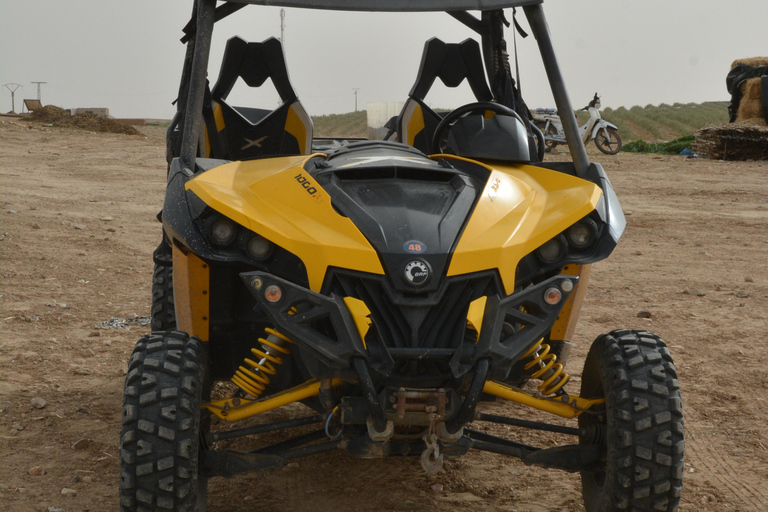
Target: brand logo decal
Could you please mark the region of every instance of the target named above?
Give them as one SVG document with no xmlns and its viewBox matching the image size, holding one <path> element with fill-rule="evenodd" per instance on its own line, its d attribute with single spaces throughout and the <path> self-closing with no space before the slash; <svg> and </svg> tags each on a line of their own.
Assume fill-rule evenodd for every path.
<svg viewBox="0 0 768 512">
<path fill-rule="evenodd" d="M 494 200 L 500 187 L 501 183 L 500 179 L 497 177 L 498 178 L 494 178 L 494 180 L 488 192 L 489 197 L 491 201 L 495 201 Z"/>
<path fill-rule="evenodd" d="M 310 181 L 301 173 L 295 176 L 296 181 L 301 184 L 308 193 L 314 197 L 316 197 L 317 192 L 317 188 L 311 185 Z"/>
<path fill-rule="evenodd" d="M 404 270 L 404 274 L 408 282 L 414 285 L 422 285 L 426 283 L 430 276 L 430 272 L 429 268 L 425 262 L 417 260 L 413 260 L 406 265 Z"/>
<path fill-rule="evenodd" d="M 409 240 L 403 244 L 403 249 L 407 252 L 411 253 L 418 254 L 425 252 L 427 248 L 426 244 L 417 240 Z"/>
<path fill-rule="evenodd" d="M 249 138 L 243 138 L 246 142 L 246 144 L 240 148 L 242 150 L 240 151 L 245 150 L 255 146 L 255 147 L 260 148 L 262 147 L 262 142 L 267 139 L 267 135 L 259 139 L 253 140 L 247 139 Z"/>
</svg>

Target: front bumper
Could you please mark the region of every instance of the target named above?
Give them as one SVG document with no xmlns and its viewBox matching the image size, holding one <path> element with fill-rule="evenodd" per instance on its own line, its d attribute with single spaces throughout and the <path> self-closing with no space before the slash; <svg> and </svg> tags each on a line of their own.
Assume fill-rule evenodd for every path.
<svg viewBox="0 0 768 512">
<path fill-rule="evenodd" d="M 451 371 L 456 379 L 464 376 L 482 359 L 490 359 L 490 378 L 505 379 L 513 364 L 536 342 L 548 333 L 558 316 L 578 278 L 570 275 L 558 275 L 506 297 L 495 295 L 487 297 L 479 335 L 473 344 L 463 340 L 458 346 L 446 348 L 400 347 L 384 347 L 374 353 L 366 348 L 352 314 L 345 304 L 344 298 L 337 295 L 325 296 L 265 272 L 255 271 L 240 274 L 248 289 L 279 331 L 296 343 L 303 362 L 315 379 L 342 378 L 352 366 L 352 359 L 359 357 L 385 376 L 395 359 L 425 359 L 431 357 L 448 358 Z M 550 304 L 544 299 L 545 291 L 553 288 L 559 290 L 562 298 L 555 304 Z M 280 298 L 274 302 L 269 300 L 265 291 L 279 286 Z"/>
</svg>

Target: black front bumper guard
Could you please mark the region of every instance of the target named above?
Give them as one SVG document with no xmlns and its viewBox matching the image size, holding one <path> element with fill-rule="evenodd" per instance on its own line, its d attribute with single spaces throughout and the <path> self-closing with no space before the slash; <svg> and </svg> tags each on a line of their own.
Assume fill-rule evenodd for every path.
<svg viewBox="0 0 768 512">
<path fill-rule="evenodd" d="M 369 371 L 371 355 L 366 349 L 353 319 L 342 298 L 336 295 L 324 296 L 265 272 L 255 271 L 240 274 L 246 285 L 280 332 L 296 343 L 308 369 L 317 380 L 342 377 L 352 369 L 368 406 L 373 428 L 379 433 L 387 429 L 387 419 Z M 573 288 L 575 276 L 559 275 L 507 297 L 492 296 L 487 298 L 480 335 L 476 344 L 463 343 L 455 349 L 449 363 L 455 378 L 461 377 L 474 368 L 471 385 L 455 415 L 445 424 L 450 433 L 456 433 L 471 419 L 480 398 L 484 384 L 488 378 L 505 378 L 512 366 L 532 345 L 543 337 L 551 328 Z M 546 290 L 555 287 L 562 296 L 556 304 L 549 304 L 544 299 Z M 428 355 L 431 350 L 445 351 L 444 349 L 414 348 Z M 393 358 L 385 347 L 384 352 L 376 357 Z M 378 360 L 377 368 L 388 367 Z"/>
<path fill-rule="evenodd" d="M 316 379 L 339 377 L 343 371 L 352 368 L 354 358 L 360 358 L 370 365 L 372 356 L 361 339 L 353 319 L 342 298 L 336 295 L 325 296 L 265 272 L 255 271 L 240 274 L 247 287 L 279 331 L 296 343 L 305 360 L 310 359 L 318 363 L 308 366 Z M 578 278 L 567 275 L 557 275 L 535 285 L 503 298 L 496 295 L 487 297 L 478 343 L 463 343 L 452 351 L 449 364 L 455 378 L 459 378 L 468 373 L 482 359 L 489 359 L 493 379 L 503 379 L 516 361 L 551 329 Z M 375 357 L 393 361 L 393 352 L 397 358 L 407 358 L 410 352 L 428 358 L 432 352 L 442 358 L 446 349 L 414 347 L 391 349 L 385 347 L 382 353 L 377 353 Z M 553 287 L 558 288 L 563 296 L 554 306 L 544 301 L 544 292 Z M 278 301 L 270 302 L 264 292 L 272 286 L 278 286 L 282 292 Z M 375 368 L 380 371 L 392 366 L 376 361 Z"/>
</svg>

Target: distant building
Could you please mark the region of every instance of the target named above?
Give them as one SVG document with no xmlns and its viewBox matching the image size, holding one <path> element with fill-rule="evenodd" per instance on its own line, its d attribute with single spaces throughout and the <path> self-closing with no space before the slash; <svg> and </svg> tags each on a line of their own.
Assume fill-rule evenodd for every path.
<svg viewBox="0 0 768 512">
<path fill-rule="evenodd" d="M 368 138 L 372 140 L 382 140 L 389 130 L 383 126 L 392 118 L 398 115 L 403 108 L 404 102 L 371 102 L 367 103 L 367 112 Z"/>
</svg>

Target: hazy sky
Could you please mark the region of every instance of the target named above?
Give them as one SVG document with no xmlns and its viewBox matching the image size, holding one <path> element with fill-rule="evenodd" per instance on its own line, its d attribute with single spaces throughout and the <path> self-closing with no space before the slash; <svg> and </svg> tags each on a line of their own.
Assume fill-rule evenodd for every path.
<svg viewBox="0 0 768 512">
<path fill-rule="evenodd" d="M 545 0 L 544 7 L 573 105 L 582 108 L 599 91 L 604 107 L 728 100 L 725 78 L 733 59 L 768 55 L 768 37 L 759 24 L 768 18 L 768 0 L 734 0 L 726 3 L 707 0 Z M 192 0 L 0 0 L 0 85 L 14 81 L 24 87 L 16 92 L 16 111 L 21 111 L 21 99 L 38 97 L 34 81 L 47 81 L 42 87 L 42 103 L 65 107 L 108 107 L 115 117 L 172 117 L 184 50 L 178 38 L 191 13 Z M 362 111 L 368 102 L 404 100 L 416 77 L 424 41 L 435 35 L 447 42 L 458 42 L 474 34 L 444 13 L 409 14 L 349 13 L 286 9 L 285 52 L 292 84 L 310 115 L 348 112 L 354 110 L 353 88 L 358 88 L 358 106 Z M 234 34 L 253 42 L 280 35 L 280 8 L 250 6 L 216 25 L 209 68 L 214 83 L 226 40 Z M 554 105 L 533 36 L 518 42 L 523 95 L 530 107 Z M 438 82 L 427 100 L 433 107 L 449 108 L 473 101 L 466 86 L 452 92 Z M 264 107 L 277 104 L 274 91 L 253 92 L 240 86 L 233 91 L 232 104 Z M 2 87 L 0 111 L 7 112 L 11 106 L 10 92 Z M 520 23 L 528 31 L 528 23 L 519 11 Z"/>
</svg>

